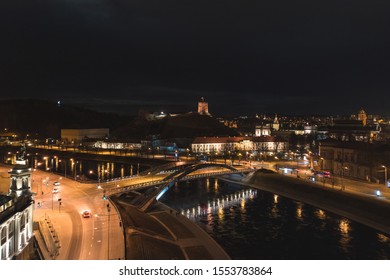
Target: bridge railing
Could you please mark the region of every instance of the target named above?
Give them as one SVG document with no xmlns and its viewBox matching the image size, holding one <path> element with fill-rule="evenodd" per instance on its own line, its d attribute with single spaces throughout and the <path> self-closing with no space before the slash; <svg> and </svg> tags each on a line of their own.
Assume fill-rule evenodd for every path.
<svg viewBox="0 0 390 280">
<path fill-rule="evenodd" d="M 167 180 L 163 179 L 164 180 L 160 180 L 145 182 L 128 186 L 118 187 L 110 189 L 110 194 L 113 194 L 128 191 L 136 190 L 148 187 L 159 185 L 168 184 L 175 180 L 176 179 L 171 179 Z M 231 170 L 227 171 L 213 172 L 201 174 L 188 175 L 181 178 L 178 181 L 192 180 L 200 178 L 216 176 L 224 175 L 229 174 L 233 174 L 249 172 L 254 171 L 251 169 L 244 169 L 246 170 L 241 170 L 233 171 Z"/>
</svg>

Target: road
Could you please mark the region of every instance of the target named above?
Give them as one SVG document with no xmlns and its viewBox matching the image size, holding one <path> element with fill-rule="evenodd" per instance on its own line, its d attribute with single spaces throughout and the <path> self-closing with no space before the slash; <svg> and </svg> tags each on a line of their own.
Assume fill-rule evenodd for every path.
<svg viewBox="0 0 390 280">
<path fill-rule="evenodd" d="M 94 260 L 115 259 L 124 258 L 124 244 L 122 230 L 119 223 L 119 218 L 115 210 L 110 211 L 110 217 L 107 208 L 107 201 L 102 199 L 102 190 L 97 188 L 96 184 L 82 184 L 55 174 L 37 170 L 32 172 L 32 191 L 36 194 L 35 198 L 34 221 L 39 221 L 48 217 L 52 223 L 55 230 L 58 234 L 61 246 L 57 259 L 68 260 Z M 91 218 L 83 218 L 81 213 L 85 210 L 90 210 L 92 214 Z M 58 193 L 52 193 L 54 181 L 60 182 Z M 0 172 L 3 176 L 11 167 L 2 165 L 0 168 Z M 111 243 L 110 254 L 108 252 L 108 244 Z M 110 240 L 108 240 L 108 232 L 110 235 Z"/>
</svg>

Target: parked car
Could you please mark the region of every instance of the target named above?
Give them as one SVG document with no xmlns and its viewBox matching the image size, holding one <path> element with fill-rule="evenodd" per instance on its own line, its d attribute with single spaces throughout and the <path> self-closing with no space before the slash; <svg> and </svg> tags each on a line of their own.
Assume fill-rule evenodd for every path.
<svg viewBox="0 0 390 280">
<path fill-rule="evenodd" d="M 52 192 L 54 193 L 58 193 L 59 191 L 59 189 L 57 188 L 53 188 Z"/>
<path fill-rule="evenodd" d="M 60 184 L 60 182 L 56 181 L 52 184 L 55 186 L 59 186 Z"/>
</svg>

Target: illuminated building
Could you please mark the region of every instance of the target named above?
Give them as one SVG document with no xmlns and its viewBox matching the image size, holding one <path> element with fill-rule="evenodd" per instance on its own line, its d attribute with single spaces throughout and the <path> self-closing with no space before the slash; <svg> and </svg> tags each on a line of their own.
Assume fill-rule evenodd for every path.
<svg viewBox="0 0 390 280">
<path fill-rule="evenodd" d="M 364 127 L 365 126 L 367 125 L 367 117 L 366 112 L 362 109 L 361 109 L 358 115 L 358 120 L 362 121 Z"/>
<path fill-rule="evenodd" d="M 213 152 L 218 153 L 222 153 L 238 151 L 253 152 L 256 154 L 258 152 L 271 153 L 282 152 L 288 149 L 288 144 L 286 141 L 270 136 L 264 136 L 260 137 L 199 137 L 195 138 L 192 144 L 192 149 L 193 153 L 197 154 L 202 153 L 209 153 Z"/>
<path fill-rule="evenodd" d="M 260 125 L 256 126 L 255 132 L 255 136 L 259 137 L 262 136 L 270 136 L 271 134 L 271 128 L 269 124 L 264 124 L 266 125 Z"/>
<path fill-rule="evenodd" d="M 16 165 L 9 171 L 10 177 L 10 191 L 8 195 L 0 195 L 0 260 L 17 259 L 28 259 L 29 255 L 33 248 L 32 244 L 33 234 L 33 203 L 31 189 L 31 178 L 30 180 L 31 171 L 27 166 L 23 156 L 16 161 Z"/>
<path fill-rule="evenodd" d="M 202 97 L 200 101 L 198 103 L 198 113 L 202 115 L 210 115 L 208 109 L 208 104 L 203 97 Z"/>
<path fill-rule="evenodd" d="M 272 125 L 273 130 L 277 131 L 281 128 L 280 127 L 279 121 L 277 115 L 275 115 L 274 121 Z"/>
</svg>

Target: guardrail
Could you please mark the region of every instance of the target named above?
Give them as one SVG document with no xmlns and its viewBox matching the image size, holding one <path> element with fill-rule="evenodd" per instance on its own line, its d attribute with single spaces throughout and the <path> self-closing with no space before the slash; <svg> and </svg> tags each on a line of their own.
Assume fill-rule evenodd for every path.
<svg viewBox="0 0 390 280">
<path fill-rule="evenodd" d="M 56 232 L 52 223 L 49 217 L 45 215 L 45 217 L 43 220 L 39 221 L 39 230 L 46 246 L 46 248 L 50 255 L 52 259 L 55 259 L 59 254 L 59 250 L 61 247 L 57 232 Z"/>
</svg>

